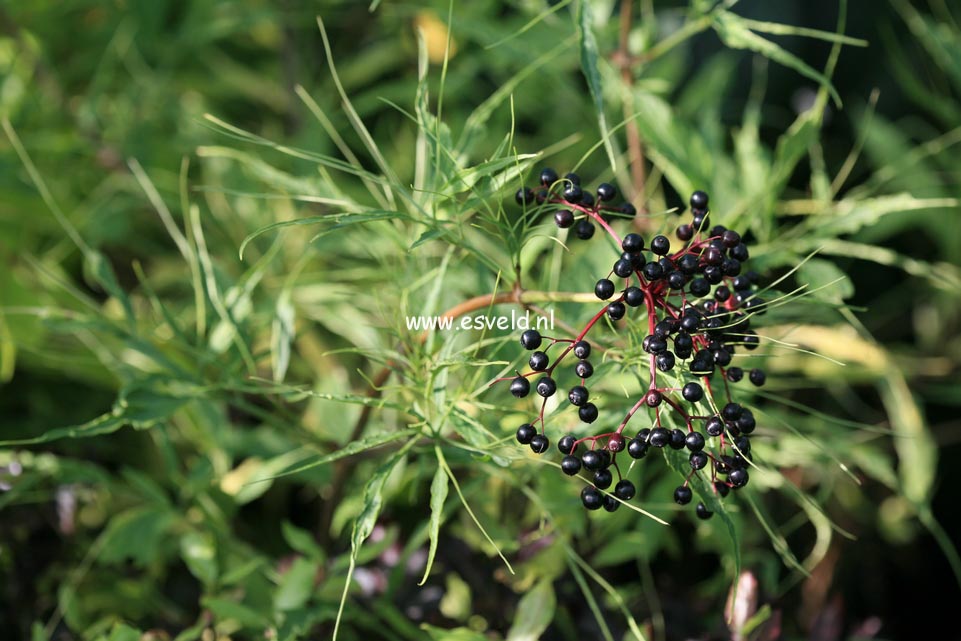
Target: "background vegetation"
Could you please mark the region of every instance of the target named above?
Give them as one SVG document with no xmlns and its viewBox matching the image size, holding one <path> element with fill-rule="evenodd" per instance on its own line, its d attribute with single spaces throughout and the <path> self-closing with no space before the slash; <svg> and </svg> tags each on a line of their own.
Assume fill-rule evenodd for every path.
<svg viewBox="0 0 961 641">
<path fill-rule="evenodd" d="M 577 2 L 363 3 L 45 0 L 0 3 L 0 257 L 0 510 L 0 635 L 9 639 L 330 638 L 423 639 L 946 638 L 961 571 L 951 543 L 961 538 L 958 403 L 961 219 L 958 214 L 961 68 L 961 15 L 945 1 L 763 2 Z M 588 515 L 578 506 L 576 483 L 516 446 L 510 435 L 531 409 L 488 382 L 524 359 L 514 335 L 495 332 L 418 335 L 403 326 L 404 314 L 439 314 L 474 298 L 525 288 L 525 304 L 551 310 L 574 327 L 596 311 L 578 300 L 611 261 L 601 244 L 561 246 L 548 220 L 521 214 L 510 195 L 541 165 L 579 171 L 590 184 L 613 179 L 645 214 L 635 224 L 645 231 L 669 230 L 692 188 L 710 191 L 715 220 L 753 233 L 753 264 L 774 279 L 819 251 L 780 286 L 823 288 L 770 314 L 768 335 L 808 351 L 773 344 L 763 356 L 771 380 L 754 402 L 764 418 L 756 450 L 762 468 L 745 499 L 728 501 L 734 541 L 719 519 L 697 523 L 669 501 L 674 474 L 651 464 L 639 472 L 640 506 L 670 523 L 666 527 L 634 511 Z M 612 399 L 640 384 L 620 363 L 639 337 L 608 331 L 603 373 Z M 737 615 L 723 614 L 741 559 Z M 554 436 L 577 424 L 567 411 L 550 418 Z M 614 420 L 621 408 L 612 400 L 600 418 Z"/>
</svg>

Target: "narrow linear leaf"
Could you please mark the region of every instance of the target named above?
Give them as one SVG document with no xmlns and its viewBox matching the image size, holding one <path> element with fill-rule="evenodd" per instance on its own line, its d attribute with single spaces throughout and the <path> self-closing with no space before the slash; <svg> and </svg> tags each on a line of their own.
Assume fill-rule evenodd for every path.
<svg viewBox="0 0 961 641">
<path fill-rule="evenodd" d="M 430 573 L 438 545 L 440 526 L 443 515 L 443 509 L 449 490 L 449 480 L 446 472 L 438 460 L 437 466 L 431 486 L 431 497 L 430 504 L 431 514 L 429 524 L 429 550 L 424 573 L 419 585 L 424 585 Z"/>
<path fill-rule="evenodd" d="M 612 171 L 616 171 L 616 160 L 611 140 L 611 136 L 604 110 L 604 103 L 598 61 L 599 57 L 597 43 L 591 25 L 590 14 L 585 0 L 581 0 L 577 6 L 576 16 L 579 34 L 582 72 L 584 73 L 595 107 L 597 114 L 599 129 Z"/>
<path fill-rule="evenodd" d="M 506 641 L 538 641 L 553 619 L 556 606 L 556 598 L 552 583 L 549 579 L 543 579 L 532 589 L 521 598 L 517 606 L 516 615 L 506 637 Z"/>
<path fill-rule="evenodd" d="M 380 446 L 418 434 L 413 429 L 395 432 L 390 432 L 374 435 L 349 443 L 339 450 L 323 455 L 316 456 L 305 462 L 298 462 L 295 467 L 285 470 L 274 476 L 260 479 L 254 482 L 263 482 L 295 474 L 341 459 L 369 449 Z"/>
</svg>

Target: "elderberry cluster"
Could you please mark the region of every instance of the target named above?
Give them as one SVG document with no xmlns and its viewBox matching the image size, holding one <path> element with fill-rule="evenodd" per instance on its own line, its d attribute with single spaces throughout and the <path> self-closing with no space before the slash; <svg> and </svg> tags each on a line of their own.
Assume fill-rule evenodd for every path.
<svg viewBox="0 0 961 641">
<path fill-rule="evenodd" d="M 765 302 L 757 293 L 758 274 L 744 269 L 750 250 L 741 235 L 720 225 L 710 225 L 707 194 L 698 190 L 691 195 L 691 220 L 676 228 L 676 244 L 662 234 L 647 241 L 635 232 L 619 238 L 601 212 L 635 215 L 632 205 L 605 206 L 616 197 L 616 189 L 606 182 L 598 186 L 595 196 L 583 190 L 575 173 L 561 178 L 550 168 L 541 172 L 538 192 L 525 187 L 516 193 L 518 204 L 557 204 L 554 219 L 559 228 L 575 227 L 576 236 L 586 240 L 593 236 L 596 222 L 614 239 L 621 249 L 608 274 L 596 282 L 594 293 L 604 304 L 580 332 L 572 338 L 547 337 L 534 330 L 524 331 L 519 342 L 530 352 L 529 371 L 509 378 L 511 394 L 522 399 L 533 389 L 542 400 L 539 417 L 518 427 L 515 439 L 540 455 L 551 448 L 543 420 L 547 399 L 557 394 L 557 369 L 573 353 L 573 385 L 568 390 L 568 399 L 583 423 L 592 424 L 600 417 L 598 407 L 592 402 L 588 382 L 594 371 L 590 359 L 592 347 L 586 336 L 605 315 L 615 327 L 623 319 L 647 329 L 641 345 L 645 355 L 635 363 L 649 376 L 649 386 L 616 426 L 605 427 L 601 433 L 587 436 L 564 435 L 558 442 L 562 471 L 570 477 L 584 473 L 589 483 L 580 494 L 586 509 L 614 511 L 638 493 L 617 458 L 644 459 L 654 448 L 685 455 L 690 470 L 672 495 L 676 503 L 687 506 L 694 498 L 691 480 L 697 475 L 720 498 L 747 485 L 752 458 L 750 437 L 757 425 L 752 411 L 733 400 L 731 385 L 745 379 L 745 371 L 732 363 L 739 350 L 752 351 L 759 345 L 759 335 L 750 327 L 754 317 L 765 312 Z M 628 430 L 629 421 L 644 408 L 651 423 L 637 430 Z M 746 376 L 755 387 L 765 384 L 765 371 L 754 367 Z M 701 500 L 694 511 L 699 518 L 708 519 L 713 514 Z M 560 352 L 551 360 L 550 349 Z"/>
</svg>

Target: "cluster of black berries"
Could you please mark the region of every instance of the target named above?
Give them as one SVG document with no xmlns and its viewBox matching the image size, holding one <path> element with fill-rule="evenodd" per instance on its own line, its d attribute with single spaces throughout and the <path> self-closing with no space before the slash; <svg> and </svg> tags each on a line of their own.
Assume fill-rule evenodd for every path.
<svg viewBox="0 0 961 641">
<path fill-rule="evenodd" d="M 752 458 L 750 437 L 757 424 L 751 411 L 733 400 L 729 384 L 743 380 L 745 371 L 732 363 L 739 349 L 756 350 L 760 338 L 751 328 L 752 317 L 764 313 L 765 303 L 756 292 L 758 274 L 742 270 L 750 252 L 741 235 L 720 225 L 710 226 L 707 194 L 697 190 L 690 199 L 692 220 L 677 227 L 677 247 L 666 236 L 656 235 L 647 243 L 635 232 L 620 239 L 600 213 L 617 192 L 606 182 L 597 188 L 597 201 L 581 189 L 579 178 L 571 173 L 559 181 L 555 171 L 547 168 L 540 173 L 542 190 L 521 189 L 517 194 L 518 203 L 556 203 L 563 207 L 554 214 L 558 227 L 567 228 L 581 215 L 576 234 L 585 239 L 592 236 L 597 221 L 621 248 L 609 274 L 595 283 L 595 296 L 606 303 L 574 338 L 551 338 L 529 329 L 521 335 L 521 344 L 532 353 L 529 360 L 531 371 L 509 379 L 511 392 L 519 398 L 529 395 L 532 383 L 542 402 L 538 418 L 517 428 L 516 439 L 541 455 L 551 444 L 543 429 L 546 400 L 558 391 L 555 370 L 572 352 L 577 361 L 572 370 L 579 382 L 568 390 L 568 399 L 584 423 L 593 423 L 600 415 L 586 384 L 593 372 L 587 335 L 605 315 L 615 323 L 639 307 L 637 322 L 647 322 L 648 333 L 641 344 L 648 357 L 650 384 L 614 430 L 579 438 L 569 434 L 560 439 L 561 470 L 570 477 L 585 472 L 590 483 L 580 494 L 585 508 L 613 511 L 636 495 L 634 483 L 624 478 L 616 458 L 623 451 L 633 460 L 644 459 L 652 448 L 686 451 L 690 470 L 682 484 L 674 490 L 674 500 L 683 506 L 693 501 L 691 478 L 699 474 L 720 498 L 747 485 Z M 650 411 L 651 424 L 629 435 L 626 425 L 643 407 Z M 757 387 L 765 383 L 765 372 L 754 367 L 746 378 Z M 700 501 L 694 513 L 707 520 L 713 513 Z M 674 371 L 671 384 L 658 384 L 662 374 Z M 550 196 L 558 183 L 564 183 L 563 198 Z M 672 412 L 675 424 L 683 423 L 685 429 L 664 426 Z M 624 204 L 615 211 L 634 214 L 634 207 Z M 560 353 L 551 361 L 548 351 L 559 344 Z"/>
<path fill-rule="evenodd" d="M 514 196 L 519 205 L 526 206 L 536 204 L 542 205 L 546 203 L 560 205 L 554 212 L 554 222 L 560 228 L 564 229 L 573 227 L 574 234 L 583 241 L 594 237 L 595 226 L 592 220 L 598 220 L 604 227 L 608 226 L 600 214 L 610 214 L 631 217 L 636 216 L 636 209 L 629 203 L 613 206 L 608 204 L 617 197 L 617 188 L 607 183 L 601 183 L 596 190 L 596 196 L 589 191 L 583 191 L 580 177 L 575 173 L 568 173 L 561 179 L 553 169 L 544 168 L 539 175 L 540 186 L 536 191 L 527 187 L 519 189 Z"/>
</svg>

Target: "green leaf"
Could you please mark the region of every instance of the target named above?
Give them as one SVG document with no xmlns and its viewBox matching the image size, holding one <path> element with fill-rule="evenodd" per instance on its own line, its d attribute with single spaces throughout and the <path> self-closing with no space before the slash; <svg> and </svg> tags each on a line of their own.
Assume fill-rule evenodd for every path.
<svg viewBox="0 0 961 641">
<path fill-rule="evenodd" d="M 285 290 L 283 294 L 277 300 L 274 319 L 272 323 L 271 348 L 273 381 L 282 382 L 285 377 L 289 365 L 291 353 L 291 344 L 293 340 L 295 331 L 294 325 L 295 311 L 290 299 L 289 291 Z"/>
<path fill-rule="evenodd" d="M 284 521 L 281 525 L 283 538 L 292 549 L 312 559 L 323 560 L 326 556 L 310 532 L 296 527 L 288 521 Z"/>
<path fill-rule="evenodd" d="M 201 604 L 212 612 L 215 623 L 233 621 L 246 628 L 263 630 L 270 626 L 271 622 L 269 618 L 246 605 L 222 598 L 204 598 Z"/>
<path fill-rule="evenodd" d="M 424 573 L 419 585 L 423 585 L 428 578 L 436 553 L 439 537 L 440 524 L 443 516 L 443 510 L 449 489 L 448 476 L 438 460 L 437 465 L 431 486 L 431 498 L 430 502 L 431 514 L 429 525 L 429 550 Z"/>
<path fill-rule="evenodd" d="M 115 623 L 108 635 L 102 635 L 97 637 L 96 641 L 140 641 L 142 633 L 138 630 L 125 624 L 119 623 Z"/>
<path fill-rule="evenodd" d="M 709 483 L 705 481 L 702 474 L 694 474 L 690 479 L 690 487 L 709 510 L 715 514 L 724 524 L 731 542 L 732 551 L 734 562 L 734 581 L 741 575 L 741 558 L 740 541 L 735 524 L 731 517 Z M 688 457 L 680 452 L 665 447 L 665 457 L 671 468 L 685 479 L 690 469 Z"/>
<path fill-rule="evenodd" d="M 381 446 L 394 441 L 409 437 L 417 433 L 414 429 L 395 432 L 389 432 L 373 435 L 357 441 L 353 441 L 337 451 L 324 455 L 316 456 L 305 462 L 297 462 L 295 467 L 281 472 L 275 476 L 270 477 L 270 480 L 298 473 L 373 448 Z"/>
<path fill-rule="evenodd" d="M 218 566 L 216 556 L 216 549 L 214 537 L 210 534 L 205 532 L 190 531 L 180 538 L 180 551 L 181 557 L 192 574 L 207 588 L 213 586 L 218 576 Z"/>
<path fill-rule="evenodd" d="M 102 543 L 103 549 L 99 560 L 106 563 L 120 562 L 129 559 L 139 566 L 145 566 L 164 556 L 164 549 L 168 531 L 177 519 L 176 513 L 164 507 L 158 506 L 151 506 L 130 509 L 111 519 L 103 535 Z"/>
<path fill-rule="evenodd" d="M 485 635 L 468 628 L 461 627 L 449 629 L 436 627 L 423 623 L 422 627 L 427 633 L 429 637 L 432 641 L 490 641 Z"/>
<path fill-rule="evenodd" d="M 918 404 L 914 398 L 902 372 L 895 367 L 890 367 L 880 389 L 882 401 L 891 420 L 895 433 L 894 444 L 899 460 L 898 471 L 903 495 L 917 506 L 926 506 L 930 500 L 937 472 L 938 451 L 932 435 L 926 424 Z"/>
<path fill-rule="evenodd" d="M 246 236 L 241 243 L 238 250 L 238 255 L 242 259 L 247 245 L 253 240 L 267 232 L 294 226 L 314 225 L 324 223 L 334 223 L 327 232 L 338 230 L 351 225 L 395 218 L 410 218 L 395 211 L 372 210 L 361 212 L 344 212 L 279 221 L 260 227 Z"/>
<path fill-rule="evenodd" d="M 609 161 L 612 171 L 616 171 L 616 164 L 615 155 L 611 141 L 611 135 L 604 111 L 604 104 L 600 73 L 598 67 L 599 54 L 596 40 L 591 25 L 591 15 L 587 0 L 580 0 L 577 4 L 576 16 L 579 37 L 582 71 L 586 79 L 594 104 L 601 136 Z"/>
<path fill-rule="evenodd" d="M 553 619 L 556 606 L 556 599 L 551 580 L 542 580 L 519 601 L 515 617 L 506 637 L 506 641 L 537 641 L 550 624 Z"/>
<path fill-rule="evenodd" d="M 790 53 L 773 42 L 757 35 L 749 29 L 746 22 L 738 16 L 726 11 L 720 11 L 713 14 L 714 18 L 713 27 L 726 46 L 736 49 L 754 51 L 773 61 L 793 69 L 802 75 L 816 82 L 827 89 L 837 105 L 841 104 L 840 97 L 828 78 L 808 65 L 796 56 Z"/>
<path fill-rule="evenodd" d="M 798 270 L 798 281 L 808 284 L 808 291 L 812 291 L 812 296 L 819 299 L 838 303 L 854 294 L 854 286 L 849 276 L 832 262 L 823 259 L 813 258 L 800 266 Z"/>
<path fill-rule="evenodd" d="M 279 611 L 287 611 L 296 609 L 306 604 L 314 590 L 314 584 L 319 566 L 318 562 L 304 558 L 297 558 L 290 567 L 282 576 L 278 587 L 274 594 L 274 608 Z"/>
<path fill-rule="evenodd" d="M 383 489 L 390 474 L 402 460 L 406 460 L 407 453 L 417 440 L 412 437 L 402 449 L 392 455 L 387 461 L 377 468 L 366 484 L 363 499 L 363 509 L 354 522 L 351 537 L 351 550 L 347 575 L 336 618 L 332 640 L 336 640 L 348 594 L 357 556 L 364 542 L 369 536 L 375 525 L 383 503 Z"/>
</svg>

